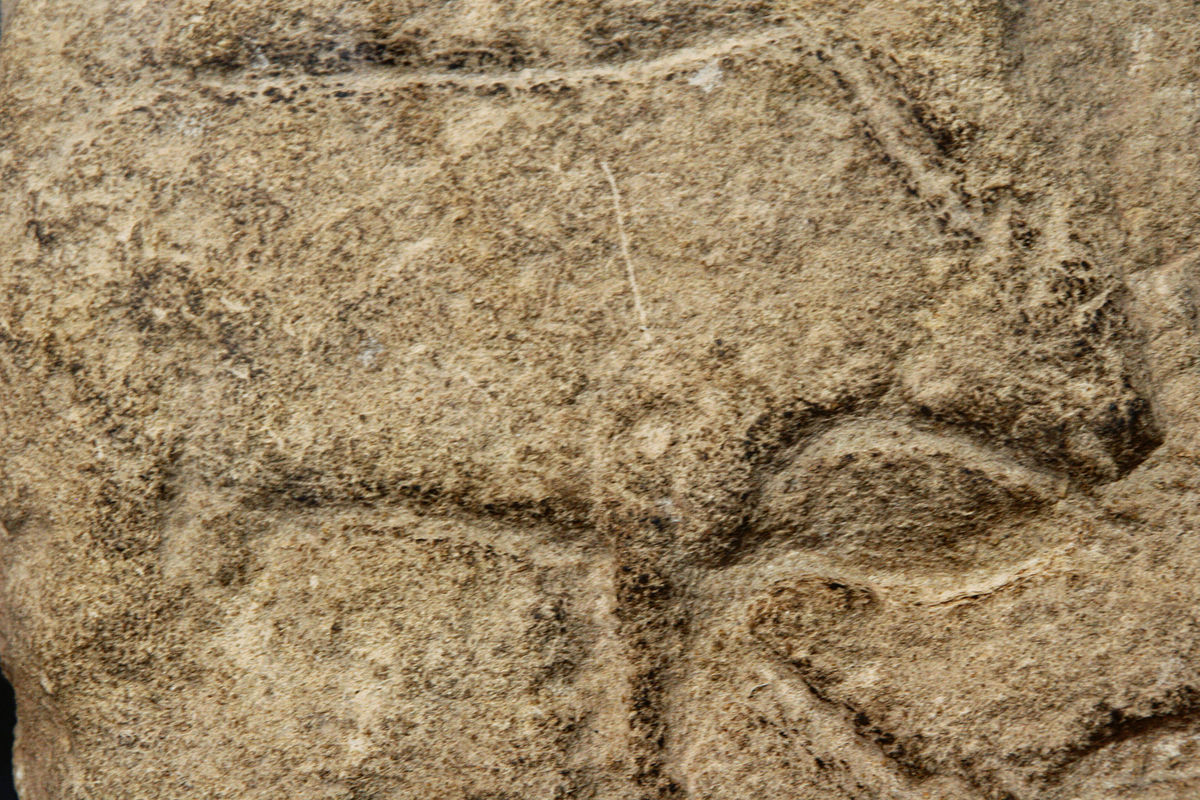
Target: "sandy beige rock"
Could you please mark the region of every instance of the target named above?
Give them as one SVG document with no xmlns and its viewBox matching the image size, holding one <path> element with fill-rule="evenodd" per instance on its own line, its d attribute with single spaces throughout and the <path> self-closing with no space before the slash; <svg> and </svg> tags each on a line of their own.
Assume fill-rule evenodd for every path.
<svg viewBox="0 0 1200 800">
<path fill-rule="evenodd" d="M 1200 12 L 1184 0 L 570 2 L 341 0 L 20 0 L 0 46 L 0 657 L 19 694 L 17 769 L 23 800 L 137 798 L 444 798 L 1049 800 L 1193 798 L 1200 790 L 1200 377 L 1197 373 Z"/>
</svg>

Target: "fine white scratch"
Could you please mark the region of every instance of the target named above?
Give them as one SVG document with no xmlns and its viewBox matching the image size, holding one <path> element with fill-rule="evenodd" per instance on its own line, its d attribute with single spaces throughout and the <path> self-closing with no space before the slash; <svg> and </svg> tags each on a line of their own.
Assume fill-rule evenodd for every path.
<svg viewBox="0 0 1200 800">
<path fill-rule="evenodd" d="M 601 162 L 601 166 L 611 187 L 613 203 L 617 222 L 620 244 L 636 312 L 639 320 L 639 327 L 646 339 L 650 339 L 648 318 L 645 311 L 630 252 L 629 240 L 625 224 L 621 196 L 613 173 L 607 161 Z"/>
</svg>

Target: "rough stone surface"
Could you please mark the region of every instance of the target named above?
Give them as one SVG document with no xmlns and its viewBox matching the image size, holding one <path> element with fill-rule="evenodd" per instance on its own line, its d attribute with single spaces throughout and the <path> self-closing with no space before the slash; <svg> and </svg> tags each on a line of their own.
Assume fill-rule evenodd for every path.
<svg viewBox="0 0 1200 800">
<path fill-rule="evenodd" d="M 1191 0 L 546 0 L 25 0 L 5 7 L 0 109 L 0 653 L 20 700 L 16 771 L 23 800 L 176 798 L 734 800 L 1156 800 L 1200 797 L 1200 383 L 1195 295 L 1200 286 L 1200 7 Z"/>
</svg>

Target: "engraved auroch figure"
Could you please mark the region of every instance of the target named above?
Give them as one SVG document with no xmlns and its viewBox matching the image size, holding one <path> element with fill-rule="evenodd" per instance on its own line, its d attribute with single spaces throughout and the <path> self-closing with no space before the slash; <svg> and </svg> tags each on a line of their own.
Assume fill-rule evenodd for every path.
<svg viewBox="0 0 1200 800">
<path fill-rule="evenodd" d="M 906 2 L 596 2 L 224 0 L 23 0 L 4 30 L 0 221 L 0 654 L 19 698 L 18 778 L 24 798 L 982 798 L 1187 797 L 1200 788 L 1200 652 L 1193 243 L 1196 10 L 1185 3 Z"/>
</svg>

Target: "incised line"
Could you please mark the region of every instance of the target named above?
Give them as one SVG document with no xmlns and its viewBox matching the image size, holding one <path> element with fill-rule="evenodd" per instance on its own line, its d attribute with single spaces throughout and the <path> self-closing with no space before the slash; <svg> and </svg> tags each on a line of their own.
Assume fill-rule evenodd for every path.
<svg viewBox="0 0 1200 800">
<path fill-rule="evenodd" d="M 613 173 L 607 161 L 602 161 L 601 165 L 611 188 L 613 204 L 617 222 L 621 250 L 632 295 L 635 309 L 639 320 L 639 327 L 646 341 L 650 341 L 649 325 L 630 252 L 629 239 L 626 228 L 620 192 Z"/>
</svg>

